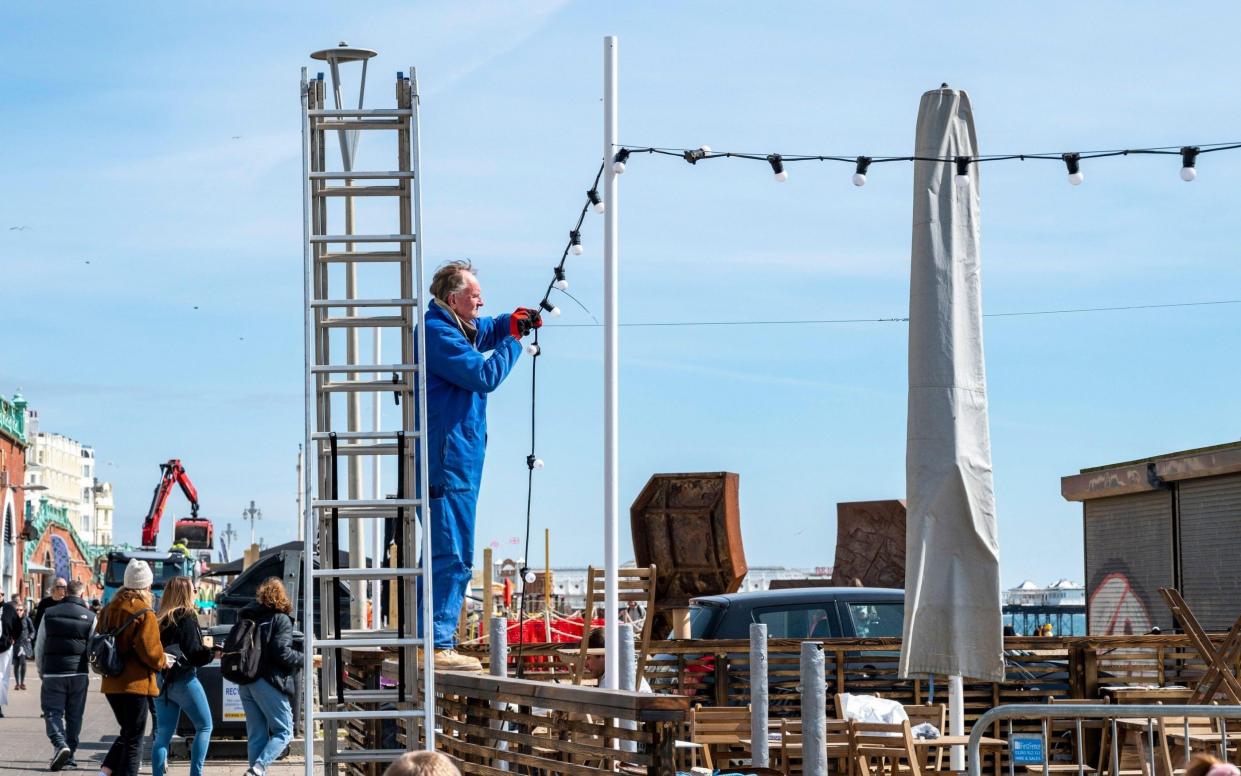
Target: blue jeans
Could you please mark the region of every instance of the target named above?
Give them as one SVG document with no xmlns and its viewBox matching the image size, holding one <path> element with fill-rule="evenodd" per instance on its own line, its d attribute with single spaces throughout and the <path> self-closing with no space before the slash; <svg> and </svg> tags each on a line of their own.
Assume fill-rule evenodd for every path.
<svg viewBox="0 0 1241 776">
<path fill-rule="evenodd" d="M 157 677 L 162 693 L 154 700 L 157 726 L 152 751 L 152 776 L 164 776 L 167 768 L 168 748 L 183 711 L 195 728 L 190 757 L 190 776 L 202 776 L 204 764 L 210 742 L 213 725 L 210 709 L 205 691 L 195 673 L 191 673 L 166 684 L 162 674 Z"/>
<path fill-rule="evenodd" d="M 54 751 L 66 746 L 74 753 L 78 747 L 89 685 L 89 677 L 85 674 L 64 676 L 50 676 L 44 677 L 41 689 L 41 705 L 45 721 L 45 730 Z"/>
<path fill-rule="evenodd" d="M 261 677 L 253 682 L 239 687 L 239 694 L 246 717 L 248 761 L 250 765 L 265 770 L 285 749 L 293 737 L 293 718 L 291 702 L 288 696 Z"/>
<path fill-rule="evenodd" d="M 434 623 L 434 649 L 450 649 L 454 647 L 454 639 L 466 588 L 470 580 L 474 548 L 474 533 L 478 491 L 432 487 L 430 497 L 431 518 L 429 527 L 432 547 L 432 603 Z M 418 635 L 422 637 L 422 591 L 419 583 L 417 609 L 419 621 Z"/>
</svg>

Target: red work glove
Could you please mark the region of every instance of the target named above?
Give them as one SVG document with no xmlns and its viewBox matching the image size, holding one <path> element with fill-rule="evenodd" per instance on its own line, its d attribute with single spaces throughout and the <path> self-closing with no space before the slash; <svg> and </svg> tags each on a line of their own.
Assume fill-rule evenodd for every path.
<svg viewBox="0 0 1241 776">
<path fill-rule="evenodd" d="M 542 326 L 541 316 L 537 310 L 528 308 L 518 308 L 510 315 L 510 333 L 514 338 L 519 340 L 524 336 Z"/>
</svg>

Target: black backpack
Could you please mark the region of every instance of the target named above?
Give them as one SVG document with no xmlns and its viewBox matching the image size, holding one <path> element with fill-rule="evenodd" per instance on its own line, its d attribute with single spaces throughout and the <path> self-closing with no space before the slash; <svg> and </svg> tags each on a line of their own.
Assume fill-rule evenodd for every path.
<svg viewBox="0 0 1241 776">
<path fill-rule="evenodd" d="M 222 677 L 241 686 L 252 683 L 261 677 L 261 670 L 263 642 L 260 625 L 255 619 L 243 618 L 233 625 L 226 638 L 221 659 L 220 670 Z"/>
<path fill-rule="evenodd" d="M 110 631 L 94 633 L 89 640 L 87 648 L 88 661 L 92 669 L 97 673 L 106 677 L 117 677 L 124 671 L 125 661 L 117 646 L 117 639 L 129 626 L 149 612 L 153 613 L 153 609 L 147 608 L 134 614 L 120 626 Z"/>
</svg>

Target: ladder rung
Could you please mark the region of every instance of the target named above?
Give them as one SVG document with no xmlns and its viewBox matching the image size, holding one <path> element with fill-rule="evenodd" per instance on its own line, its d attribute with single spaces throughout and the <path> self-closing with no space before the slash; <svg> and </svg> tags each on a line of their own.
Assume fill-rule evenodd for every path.
<svg viewBox="0 0 1241 776">
<path fill-rule="evenodd" d="M 323 187 L 313 191 L 314 196 L 325 197 L 388 196 L 402 196 L 408 194 L 408 191 L 398 186 L 362 186 L 358 187 Z"/>
<path fill-rule="evenodd" d="M 332 639 L 313 639 L 312 644 L 314 649 L 357 648 L 380 647 L 396 647 L 423 646 L 423 639 L 412 637 L 400 638 L 379 636 L 381 637 L 359 637 Z"/>
<path fill-rule="evenodd" d="M 344 508 L 357 509 L 379 509 L 383 508 L 394 509 L 401 507 L 413 507 L 420 506 L 422 500 L 416 499 L 381 499 L 377 500 L 355 499 L 313 499 L 312 506 L 319 509 Z"/>
<path fill-rule="evenodd" d="M 325 756 L 325 761 L 340 763 L 356 763 L 389 762 L 397 760 L 407 753 L 406 749 L 374 750 L 357 749 L 353 750 L 339 751 Z M 394 691 L 393 698 L 398 697 Z M 321 719 L 320 715 L 315 716 Z"/>
<path fill-rule="evenodd" d="M 311 117 L 346 118 L 383 117 L 398 117 L 412 115 L 412 109 L 311 109 L 306 112 Z"/>
<path fill-rule="evenodd" d="M 399 432 L 395 431 L 341 431 L 335 433 L 336 438 L 341 441 L 358 440 L 372 440 L 395 439 Z M 310 435 L 312 440 L 327 440 L 331 438 L 333 432 L 314 432 Z M 415 438 L 419 436 L 419 431 L 406 431 L 404 435 L 408 438 Z"/>
<path fill-rule="evenodd" d="M 325 392 L 401 392 L 412 393 L 412 387 L 403 383 L 394 383 L 389 380 L 370 381 L 366 380 L 347 380 L 343 381 L 324 382 L 318 388 Z"/>
<path fill-rule="evenodd" d="M 340 519 L 395 519 L 397 516 L 395 508 L 390 510 L 354 510 L 341 508 L 338 514 Z M 411 517 L 406 514 L 406 518 Z"/>
<path fill-rule="evenodd" d="M 405 260 L 407 257 L 405 253 L 398 251 L 359 251 L 357 252 L 327 252 L 316 257 L 321 261 L 331 263 L 358 262 L 395 262 Z"/>
<path fill-rule="evenodd" d="M 345 119 L 343 120 L 326 120 L 314 122 L 314 130 L 320 131 L 361 130 L 377 129 L 382 130 L 396 130 L 408 128 L 408 123 L 401 121 L 371 120 L 361 119 L 352 120 Z"/>
<path fill-rule="evenodd" d="M 412 234 L 346 234 L 344 235 L 313 235 L 309 238 L 311 243 L 378 243 L 411 242 L 416 241 L 416 236 Z"/>
<path fill-rule="evenodd" d="M 394 443 L 376 443 L 378 444 L 355 445 L 343 445 L 338 447 L 338 455 L 359 456 L 394 455 L 398 453 L 398 446 Z M 407 452 L 412 452 L 412 446 L 407 448 Z"/>
<path fill-rule="evenodd" d="M 359 364 L 347 365 L 334 364 L 330 365 L 311 365 L 311 373 L 322 374 L 359 373 L 389 373 L 393 372 L 406 373 L 417 371 L 417 365 L 411 364 L 390 364 L 386 365 L 376 364 Z"/>
<path fill-rule="evenodd" d="M 311 301 L 311 307 L 317 308 L 378 307 L 407 307 L 416 306 L 419 301 L 415 298 L 371 299 L 317 299 Z"/>
<path fill-rule="evenodd" d="M 421 568 L 397 568 L 380 566 L 382 567 L 354 568 L 315 568 L 311 575 L 316 578 L 367 579 L 377 579 L 421 574 Z"/>
<path fill-rule="evenodd" d="M 387 328 L 403 326 L 408 322 L 401 316 L 348 316 L 346 317 L 330 317 L 317 321 L 318 325 L 327 328 Z"/>
<path fill-rule="evenodd" d="M 309 173 L 309 180 L 344 180 L 348 179 L 357 180 L 392 179 L 412 179 L 415 174 L 411 171 L 318 171 Z"/>
<path fill-rule="evenodd" d="M 369 719 L 394 719 L 421 718 L 425 717 L 425 711 L 420 709 L 390 710 L 360 710 L 336 711 L 316 711 L 312 713 L 311 720 L 346 720 Z"/>
</svg>

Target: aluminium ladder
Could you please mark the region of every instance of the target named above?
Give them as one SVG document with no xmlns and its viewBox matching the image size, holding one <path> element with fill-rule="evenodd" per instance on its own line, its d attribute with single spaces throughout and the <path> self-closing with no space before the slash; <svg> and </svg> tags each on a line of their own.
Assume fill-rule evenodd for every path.
<svg viewBox="0 0 1241 776">
<path fill-rule="evenodd" d="M 418 567 L 418 549 L 428 562 L 431 557 L 429 534 L 419 530 L 417 511 L 426 508 L 425 373 L 422 368 L 424 314 L 419 161 L 419 98 L 415 70 L 397 74 L 394 109 L 341 109 L 337 62 L 365 60 L 375 52 L 342 48 L 320 52 L 332 64 L 336 108 L 325 107 L 326 86 L 321 73 L 311 81 L 302 69 L 303 195 L 305 253 L 306 437 L 307 460 L 304 562 L 304 611 L 319 616 L 303 616 L 308 680 L 314 655 L 323 658 L 317 699 L 311 681 L 305 681 L 304 724 L 307 742 L 314 740 L 315 723 L 322 723 L 324 773 L 337 774 L 342 764 L 392 761 L 408 750 L 435 747 L 433 649 L 421 650 L 418 621 L 431 622 L 431 577 L 427 561 Z M 376 579 L 395 586 L 396 616 L 384 625 L 380 602 L 374 601 L 374 630 L 344 628 L 340 584 L 361 586 Z M 343 669 L 343 649 L 381 648 L 398 663 L 398 686 L 362 689 L 346 686 Z M 342 472 L 357 455 L 395 471 L 396 493 L 385 499 L 342 494 Z M 340 339 L 361 329 L 399 331 L 399 358 L 392 363 L 362 364 L 346 356 Z M 363 551 L 357 557 L 341 554 L 340 529 L 356 519 L 392 537 L 391 556 L 368 566 Z M 395 132 L 396 160 L 393 170 L 353 171 L 352 154 L 357 132 Z M 341 734 L 353 721 L 404 721 L 405 749 L 350 749 L 350 736 Z M 379 401 L 392 394 L 399 406 L 391 406 L 384 430 L 364 431 L 346 428 L 341 402 L 360 393 Z M 395 203 L 396 234 L 353 234 L 351 201 L 354 196 Z M 376 269 L 391 291 L 358 299 L 351 273 L 360 266 Z M 345 229 L 334 226 L 328 213 L 342 201 L 349 212 Z M 330 169 L 327 160 L 337 133 L 343 169 Z M 306 774 L 315 774 L 313 748 L 307 745 Z M 416 604 L 419 585 L 426 591 L 421 612 Z M 320 568 L 312 568 L 312 554 L 317 554 Z"/>
</svg>

